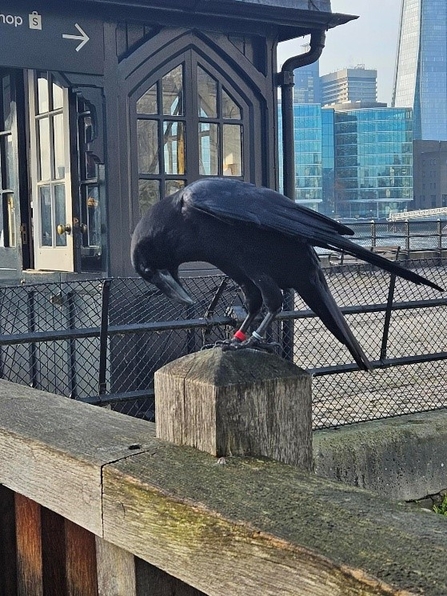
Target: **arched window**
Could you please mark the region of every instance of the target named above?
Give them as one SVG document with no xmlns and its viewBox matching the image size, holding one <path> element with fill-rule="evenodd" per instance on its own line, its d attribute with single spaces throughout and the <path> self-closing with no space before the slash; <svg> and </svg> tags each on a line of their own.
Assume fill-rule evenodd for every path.
<svg viewBox="0 0 447 596">
<path fill-rule="evenodd" d="M 248 108 L 241 97 L 225 83 L 212 66 L 205 63 L 193 50 L 189 50 L 168 70 L 150 79 L 149 86 L 135 97 L 138 193 L 139 201 L 139 216 L 150 206 L 164 196 L 171 194 L 188 183 L 202 176 L 228 176 L 243 178 L 247 167 L 248 152 L 244 145 L 244 126 L 248 117 Z"/>
</svg>

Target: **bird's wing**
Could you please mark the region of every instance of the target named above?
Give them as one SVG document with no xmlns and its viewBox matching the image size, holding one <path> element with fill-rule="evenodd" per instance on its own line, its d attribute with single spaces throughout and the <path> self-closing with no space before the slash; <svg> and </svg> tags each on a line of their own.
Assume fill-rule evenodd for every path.
<svg viewBox="0 0 447 596">
<path fill-rule="evenodd" d="M 350 235 L 354 233 L 350 228 L 317 212 L 297 204 L 279 193 L 263 187 L 257 187 L 251 184 L 229 179 L 215 179 L 211 178 L 200 180 L 187 186 L 183 193 L 183 203 L 186 210 L 191 209 L 200 210 L 229 223 L 242 222 L 264 230 L 273 231 L 299 238 L 311 244 L 325 248 L 336 248 L 332 240 L 341 235 Z"/>
<path fill-rule="evenodd" d="M 233 179 L 217 178 L 205 178 L 192 183 L 183 190 L 180 197 L 185 215 L 192 210 L 198 210 L 225 221 L 231 225 L 240 222 L 268 231 L 272 231 L 290 236 L 322 248 L 344 252 L 405 278 L 417 284 L 424 284 L 444 292 L 441 287 L 421 276 L 353 242 L 344 236 L 355 233 L 349 228 L 317 212 L 302 206 L 275 191 Z"/>
</svg>

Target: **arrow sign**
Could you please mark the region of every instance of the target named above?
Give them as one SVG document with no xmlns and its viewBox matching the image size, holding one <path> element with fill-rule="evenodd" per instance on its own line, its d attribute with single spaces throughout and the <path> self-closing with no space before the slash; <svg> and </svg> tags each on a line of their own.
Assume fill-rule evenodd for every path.
<svg viewBox="0 0 447 596">
<path fill-rule="evenodd" d="M 66 34 L 62 34 L 62 38 L 67 39 L 76 40 L 81 42 L 76 48 L 76 52 L 79 52 L 82 48 L 90 39 L 88 35 L 85 32 L 80 26 L 78 23 L 75 23 L 75 28 L 79 31 L 80 35 Z"/>
</svg>

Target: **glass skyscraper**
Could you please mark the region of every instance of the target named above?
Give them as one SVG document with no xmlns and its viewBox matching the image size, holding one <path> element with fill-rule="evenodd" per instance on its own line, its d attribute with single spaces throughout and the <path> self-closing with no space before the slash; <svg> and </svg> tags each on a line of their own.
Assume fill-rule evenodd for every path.
<svg viewBox="0 0 447 596">
<path fill-rule="evenodd" d="M 364 109 L 335 112 L 335 168 L 334 209 L 336 216 L 344 218 L 385 218 L 392 212 L 406 210 L 413 198 L 413 137 L 412 130 L 413 120 L 411 110 L 403 108 L 379 108 L 375 109 Z"/>
<path fill-rule="evenodd" d="M 322 139 L 322 110 L 320 104 L 294 104 L 294 133 L 295 141 L 294 145 L 295 167 L 295 199 L 297 203 L 302 204 L 317 211 L 321 211 L 320 206 L 323 200 Z M 281 186 L 283 173 L 282 166 L 282 139 L 281 112 L 279 108 L 280 127 L 279 141 L 280 163 L 279 172 Z"/>
<path fill-rule="evenodd" d="M 408 210 L 413 199 L 413 137 L 412 132 L 413 120 L 411 108 L 382 108 L 352 109 L 341 111 L 315 104 L 294 104 L 295 198 L 296 202 L 336 218 L 374 219 L 387 217 L 391 212 Z M 280 137 L 280 182 L 282 179 L 282 141 Z"/>
<path fill-rule="evenodd" d="M 414 140 L 447 140 L 447 0 L 403 0 L 392 105 L 396 107 L 412 107 L 414 115 Z"/>
</svg>

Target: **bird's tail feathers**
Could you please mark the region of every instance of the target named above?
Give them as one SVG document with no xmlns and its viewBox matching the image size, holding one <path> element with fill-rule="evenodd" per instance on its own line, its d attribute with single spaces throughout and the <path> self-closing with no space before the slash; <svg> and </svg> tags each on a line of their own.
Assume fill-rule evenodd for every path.
<svg viewBox="0 0 447 596">
<path fill-rule="evenodd" d="M 371 370 L 371 365 L 366 355 L 351 330 L 345 318 L 330 292 L 325 281 L 321 280 L 317 287 L 308 288 L 310 291 L 309 300 L 307 300 L 307 291 L 302 287 L 296 289 L 303 299 L 321 320 L 327 328 L 340 342 L 346 346 L 360 368 L 364 370 Z"/>
<path fill-rule="evenodd" d="M 337 247 L 333 246 L 336 250 L 341 250 L 348 254 L 388 271 L 419 285 L 426 285 L 442 292 L 445 290 L 433 282 L 409 269 L 406 268 L 374 252 L 352 242 L 345 238 L 340 238 L 341 242 L 337 243 Z"/>
</svg>

